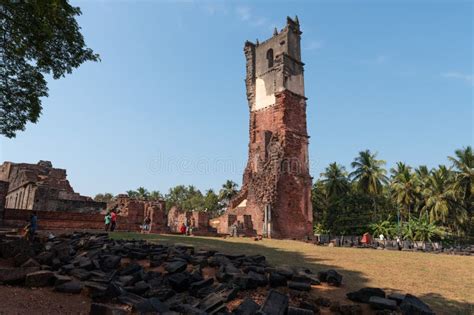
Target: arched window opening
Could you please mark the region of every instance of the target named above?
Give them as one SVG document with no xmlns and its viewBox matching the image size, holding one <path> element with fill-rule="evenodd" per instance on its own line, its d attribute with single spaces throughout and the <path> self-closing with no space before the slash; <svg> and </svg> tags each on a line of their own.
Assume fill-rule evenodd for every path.
<svg viewBox="0 0 474 315">
<path fill-rule="evenodd" d="M 273 49 L 270 49 L 268 50 L 266 55 L 268 64 L 268 68 L 272 68 L 273 66 L 274 57 L 273 56 Z"/>
</svg>

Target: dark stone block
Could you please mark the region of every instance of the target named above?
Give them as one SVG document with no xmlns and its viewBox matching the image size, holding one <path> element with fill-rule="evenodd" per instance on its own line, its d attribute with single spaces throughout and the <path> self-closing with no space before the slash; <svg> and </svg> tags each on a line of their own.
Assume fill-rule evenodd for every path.
<svg viewBox="0 0 474 315">
<path fill-rule="evenodd" d="M 55 286 L 54 289 L 55 291 L 65 293 L 77 294 L 81 293 L 82 289 L 83 289 L 83 285 L 79 282 L 73 281 L 69 281 L 71 282 L 66 282 Z"/>
<path fill-rule="evenodd" d="M 130 264 L 125 268 L 120 271 L 120 275 L 124 276 L 129 275 L 131 275 L 143 270 L 142 266 L 141 266 L 137 264 Z"/>
<path fill-rule="evenodd" d="M 286 266 L 281 266 L 283 267 L 278 267 L 276 270 L 276 272 L 284 276 L 288 279 L 292 279 L 294 272 L 291 268 Z"/>
<path fill-rule="evenodd" d="M 108 255 L 103 258 L 101 265 L 104 269 L 109 270 L 115 269 L 119 266 L 121 261 L 121 257 L 120 256 L 112 255 Z"/>
<path fill-rule="evenodd" d="M 127 293 L 124 293 L 118 297 L 118 300 L 122 303 L 133 307 L 136 308 L 136 306 L 146 301 L 146 299 L 135 294 L 126 292 Z"/>
<path fill-rule="evenodd" d="M 251 282 L 255 283 L 256 286 L 265 286 L 268 284 L 268 280 L 265 275 L 252 271 L 251 270 L 248 274 L 249 277 Z"/>
<path fill-rule="evenodd" d="M 198 303 L 197 308 L 207 313 L 213 314 L 223 310 L 227 308 L 226 307 L 224 303 L 227 301 L 220 294 L 216 293 L 212 293 Z"/>
<path fill-rule="evenodd" d="M 289 281 L 288 284 L 288 288 L 295 290 L 302 291 L 310 291 L 311 289 L 311 285 L 309 282 L 305 282 Z"/>
<path fill-rule="evenodd" d="M 185 271 L 187 267 L 187 263 L 184 261 L 173 261 L 175 262 L 170 262 L 166 264 L 165 270 L 169 273 L 179 273 Z"/>
<path fill-rule="evenodd" d="M 251 315 L 256 314 L 257 311 L 260 307 L 256 302 L 249 298 L 245 298 L 239 306 L 235 309 L 233 314 L 238 315 Z"/>
<path fill-rule="evenodd" d="M 403 301 L 404 300 L 406 295 L 404 294 L 397 293 L 393 293 L 389 295 L 388 294 L 387 298 L 392 300 L 396 301 L 399 306 Z"/>
<path fill-rule="evenodd" d="M 161 314 L 169 311 L 169 306 L 159 300 L 158 298 L 153 297 L 151 298 L 144 300 L 146 301 L 141 302 L 135 306 L 135 309 L 140 313 L 150 313 L 154 314 L 156 313 Z"/>
<path fill-rule="evenodd" d="M 291 307 L 291 305 L 288 309 L 287 315 L 314 315 L 314 312 L 311 310 L 301 308 Z"/>
<path fill-rule="evenodd" d="M 214 280 L 213 278 L 208 278 L 208 279 L 195 282 L 191 283 L 189 290 L 191 295 L 196 296 L 200 289 L 210 286 L 213 284 Z"/>
<path fill-rule="evenodd" d="M 178 292 L 182 292 L 186 290 L 187 290 L 189 283 L 189 277 L 187 274 L 183 273 L 177 273 L 170 275 L 168 278 L 168 282 L 172 289 Z"/>
<path fill-rule="evenodd" d="M 368 288 L 363 288 L 357 291 L 347 293 L 346 296 L 351 300 L 356 302 L 367 303 L 369 302 L 370 297 L 374 296 L 382 298 L 385 298 L 385 293 L 382 289 L 378 288 L 374 288 L 366 287 Z"/>
<path fill-rule="evenodd" d="M 82 269 L 73 269 L 70 273 L 70 275 L 82 281 L 87 279 L 90 278 L 91 274 L 89 271 Z"/>
<path fill-rule="evenodd" d="M 287 286 L 287 278 L 279 273 L 275 272 L 271 272 L 269 276 L 269 282 L 271 287 Z"/>
<path fill-rule="evenodd" d="M 41 271 L 37 271 L 26 275 L 25 284 L 25 286 L 30 287 L 40 287 L 49 286 L 53 284 L 54 277 L 54 273 L 50 271 L 47 271 L 43 270 Z"/>
<path fill-rule="evenodd" d="M 400 307 L 402 314 L 407 315 L 433 315 L 435 314 L 428 305 L 413 295 L 407 294 L 405 298 L 401 304 Z"/>
<path fill-rule="evenodd" d="M 371 296 L 369 300 L 369 303 L 372 308 L 376 310 L 395 310 L 397 309 L 397 305 L 396 301 L 376 296 Z"/>
<path fill-rule="evenodd" d="M 264 314 L 281 315 L 285 315 L 287 311 L 289 304 L 289 300 L 288 296 L 279 292 L 271 289 L 266 298 L 264 303 L 261 308 L 261 310 Z"/>
<path fill-rule="evenodd" d="M 170 288 L 169 287 L 163 286 L 164 287 L 153 288 L 146 292 L 145 297 L 156 297 L 160 299 L 162 301 L 164 301 L 170 298 L 176 294 L 176 292 Z"/>
<path fill-rule="evenodd" d="M 327 272 L 326 279 L 327 283 L 334 286 L 340 286 L 342 283 L 342 275 L 340 275 L 337 271 L 333 270 L 328 270 Z"/>
<path fill-rule="evenodd" d="M 21 267 L 40 267 L 40 265 L 35 259 L 31 258 L 29 259 L 22 264 Z"/>
</svg>

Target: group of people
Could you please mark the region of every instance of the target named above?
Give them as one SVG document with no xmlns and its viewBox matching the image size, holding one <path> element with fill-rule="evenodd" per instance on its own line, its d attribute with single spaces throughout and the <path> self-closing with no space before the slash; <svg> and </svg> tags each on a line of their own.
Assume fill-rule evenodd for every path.
<svg viewBox="0 0 474 315">
<path fill-rule="evenodd" d="M 181 234 L 186 235 L 191 235 L 192 233 L 193 228 L 195 225 L 195 220 L 193 216 L 190 221 L 189 223 L 189 221 L 187 217 L 186 217 L 179 230 Z"/>
<path fill-rule="evenodd" d="M 117 219 L 117 215 L 115 210 L 114 210 L 107 212 L 104 219 L 105 223 L 105 231 L 107 231 L 108 233 L 109 229 L 112 233 L 115 230 L 116 226 Z"/>
</svg>

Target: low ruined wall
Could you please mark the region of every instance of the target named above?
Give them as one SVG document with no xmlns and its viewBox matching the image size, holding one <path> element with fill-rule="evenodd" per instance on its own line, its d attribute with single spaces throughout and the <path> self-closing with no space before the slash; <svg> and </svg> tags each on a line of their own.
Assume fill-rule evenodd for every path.
<svg viewBox="0 0 474 315">
<path fill-rule="evenodd" d="M 38 221 L 38 229 L 43 230 L 68 229 L 104 229 L 104 215 L 100 214 L 92 214 L 73 212 L 41 211 L 37 211 Z M 10 209 L 5 209 L 3 215 L 3 226 L 22 228 L 28 223 L 32 211 L 28 210 Z M 125 216 L 117 216 L 117 230 L 122 231 L 139 231 L 142 221 L 138 221 L 135 216 L 129 218 Z"/>
</svg>

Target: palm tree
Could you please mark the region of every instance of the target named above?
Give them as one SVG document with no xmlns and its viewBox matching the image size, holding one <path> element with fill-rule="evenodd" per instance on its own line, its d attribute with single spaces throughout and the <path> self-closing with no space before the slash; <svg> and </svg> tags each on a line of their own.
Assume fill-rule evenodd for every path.
<svg viewBox="0 0 474 315">
<path fill-rule="evenodd" d="M 219 200 L 224 202 L 224 203 L 228 204 L 231 199 L 237 194 L 238 190 L 238 184 L 230 180 L 228 180 L 222 185 L 222 189 L 219 192 Z"/>
<path fill-rule="evenodd" d="M 338 164 L 336 162 L 332 163 L 326 168 L 324 173 L 321 173 L 321 177 L 324 178 L 320 181 L 324 184 L 326 193 L 329 198 L 333 198 L 341 195 L 349 191 L 349 187 L 350 188 L 345 167 Z"/>
<path fill-rule="evenodd" d="M 134 198 L 138 196 L 138 195 L 137 191 L 133 190 L 128 190 L 127 192 L 126 190 L 126 194 L 131 198 Z"/>
<path fill-rule="evenodd" d="M 357 187 L 363 192 L 369 195 L 375 196 L 381 193 L 383 189 L 383 185 L 388 183 L 388 179 L 386 175 L 386 170 L 382 167 L 387 163 L 383 160 L 376 160 L 377 153 L 372 154 L 369 150 L 359 152 L 359 156 L 355 158 L 351 165 L 355 169 L 349 176 L 357 183 Z"/>
<path fill-rule="evenodd" d="M 474 156 L 473 151 L 471 146 L 467 146 L 466 148 L 456 150 L 455 153 L 456 157 L 447 157 L 452 162 L 455 169 L 455 177 L 453 183 L 453 187 L 459 200 L 468 211 L 469 215 L 473 215 L 473 207 L 474 187 L 473 183 L 474 179 Z"/>
<path fill-rule="evenodd" d="M 454 201 L 455 195 L 453 190 L 449 188 L 452 177 L 451 171 L 441 164 L 438 169 L 431 172 L 428 183 L 423 192 L 425 200 L 424 210 L 429 214 L 430 222 L 440 221 L 444 223 L 446 222 Z"/>
<path fill-rule="evenodd" d="M 396 164 L 396 168 L 391 169 L 392 176 L 391 187 L 391 194 L 393 199 L 398 206 L 402 209 L 402 213 L 405 218 L 409 219 L 413 210 L 414 210 L 417 201 L 417 197 L 420 190 L 417 178 L 411 171 L 411 167 L 407 166 L 405 163 L 399 162 Z"/>
<path fill-rule="evenodd" d="M 163 197 L 161 193 L 159 191 L 155 190 L 149 193 L 149 199 L 152 200 L 159 200 L 163 199 Z"/>
<path fill-rule="evenodd" d="M 137 197 L 140 199 L 144 200 L 148 199 L 149 194 L 148 190 L 143 187 L 139 187 L 139 189 L 138 187 L 136 191 L 137 193 Z"/>
</svg>

